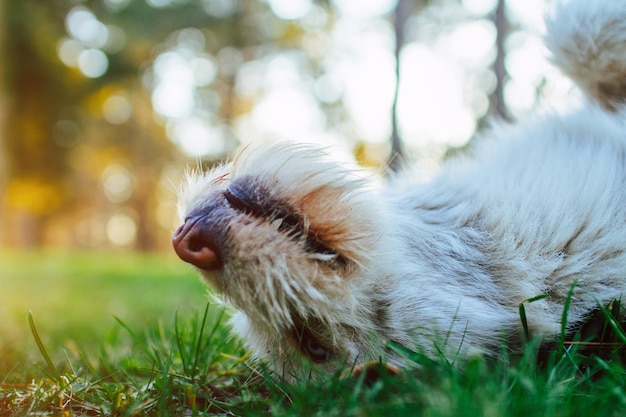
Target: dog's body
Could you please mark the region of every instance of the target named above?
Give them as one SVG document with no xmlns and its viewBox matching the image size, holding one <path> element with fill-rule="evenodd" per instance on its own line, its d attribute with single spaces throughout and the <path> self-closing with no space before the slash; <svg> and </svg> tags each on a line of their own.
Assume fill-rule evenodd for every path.
<svg viewBox="0 0 626 417">
<path fill-rule="evenodd" d="M 280 145 L 244 151 L 235 160 L 208 173 L 191 176 L 181 195 L 181 212 L 186 221 L 175 234 L 174 247 L 181 258 L 197 266 L 205 278 L 239 311 L 233 317 L 233 327 L 259 358 L 266 359 L 279 374 L 288 377 L 302 375 L 308 361 L 327 371 L 380 357 L 401 366 L 404 359 L 385 346 L 387 341 L 428 354 L 488 354 L 498 351 L 504 342 L 518 346 L 522 332 L 518 304 L 546 293 L 548 297 L 525 304 L 530 333 L 550 339 L 559 334 L 568 292 L 573 291 L 567 317 L 571 329 L 595 309 L 626 294 L 626 108 L 622 104 L 626 98 L 626 0 L 575 0 L 560 6 L 549 24 L 547 41 L 555 63 L 579 85 L 590 100 L 569 113 L 539 116 L 514 125 L 498 126 L 481 139 L 469 157 L 449 161 L 432 181 L 421 184 L 407 172 L 376 188 L 355 170 L 329 160 L 320 150 L 296 145 Z"/>
</svg>

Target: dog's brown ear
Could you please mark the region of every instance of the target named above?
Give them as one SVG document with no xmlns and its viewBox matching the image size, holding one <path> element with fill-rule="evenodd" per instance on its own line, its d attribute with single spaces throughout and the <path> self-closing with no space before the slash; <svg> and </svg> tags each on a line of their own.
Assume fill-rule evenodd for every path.
<svg viewBox="0 0 626 417">
<path fill-rule="evenodd" d="M 363 378 L 364 385 L 370 386 L 382 379 L 398 376 L 401 373 L 399 368 L 391 364 L 378 361 L 372 361 L 357 365 L 352 371 L 351 376 L 353 378 Z"/>
</svg>

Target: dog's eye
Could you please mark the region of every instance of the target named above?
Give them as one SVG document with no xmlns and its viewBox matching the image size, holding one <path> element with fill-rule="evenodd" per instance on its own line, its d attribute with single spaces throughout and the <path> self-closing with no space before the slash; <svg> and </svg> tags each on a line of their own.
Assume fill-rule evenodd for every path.
<svg viewBox="0 0 626 417">
<path fill-rule="evenodd" d="M 314 334 L 311 329 L 319 329 L 315 331 L 321 331 L 321 324 L 314 318 L 309 318 L 306 325 L 303 320 L 296 316 L 294 319 L 295 321 L 295 325 L 292 331 L 293 336 L 297 345 L 303 354 L 307 355 L 313 362 L 319 363 L 327 361 L 332 355 L 332 351 L 325 346 Z"/>
<path fill-rule="evenodd" d="M 327 361 L 330 356 L 329 350 L 327 349 L 317 341 L 317 339 L 307 332 L 305 332 L 302 337 L 300 344 L 302 351 L 306 353 L 313 361 L 318 362 L 322 362 Z"/>
<path fill-rule="evenodd" d="M 342 258 L 338 256 L 336 252 L 321 242 L 309 231 L 304 231 L 304 219 L 290 207 L 271 198 L 268 192 L 261 186 L 248 178 L 244 178 L 231 183 L 224 192 L 224 197 L 230 206 L 237 211 L 258 218 L 276 222 L 279 231 L 287 234 L 296 240 L 304 237 L 305 247 L 308 252 L 319 254 L 319 261 L 338 260 L 344 263 Z"/>
<path fill-rule="evenodd" d="M 234 210 L 251 215 L 258 218 L 271 220 L 275 219 L 280 221 L 280 230 L 283 231 L 289 229 L 300 229 L 302 226 L 302 220 L 300 216 L 287 206 L 273 199 L 265 189 L 261 186 L 248 179 L 241 179 L 230 184 L 224 192 L 225 199 Z"/>
<path fill-rule="evenodd" d="M 331 259 L 335 259 L 337 253 L 325 245 L 312 238 L 308 238 L 306 244 L 307 242 L 307 247 L 310 251 L 321 255 L 321 259 L 326 258 Z"/>
<path fill-rule="evenodd" d="M 224 192 L 224 196 L 232 208 L 238 211 L 258 217 L 264 217 L 266 213 L 262 205 L 257 201 L 258 199 L 238 187 L 234 184 L 231 184 Z"/>
</svg>

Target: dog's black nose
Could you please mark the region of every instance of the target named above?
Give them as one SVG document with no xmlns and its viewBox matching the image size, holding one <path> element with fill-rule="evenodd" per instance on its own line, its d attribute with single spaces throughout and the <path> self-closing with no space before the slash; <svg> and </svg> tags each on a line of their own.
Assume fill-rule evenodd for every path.
<svg viewBox="0 0 626 417">
<path fill-rule="evenodd" d="M 190 217 L 177 229 L 173 236 L 173 247 L 178 256 L 184 261 L 204 270 L 210 271 L 222 268 L 223 264 L 220 254 L 220 248 L 214 233 L 212 233 L 208 225 L 205 217 Z"/>
</svg>

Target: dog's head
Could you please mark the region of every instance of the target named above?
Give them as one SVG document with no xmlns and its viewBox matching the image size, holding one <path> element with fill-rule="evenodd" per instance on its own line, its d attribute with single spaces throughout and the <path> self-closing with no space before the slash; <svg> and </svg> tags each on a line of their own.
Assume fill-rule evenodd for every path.
<svg viewBox="0 0 626 417">
<path fill-rule="evenodd" d="M 181 258 L 197 267 L 204 278 L 238 311 L 233 318 L 234 327 L 259 357 L 267 359 L 277 372 L 285 376 L 300 373 L 303 360 L 329 370 L 363 360 L 374 348 L 371 341 L 380 311 L 376 293 L 372 260 L 381 235 L 380 212 L 364 178 L 359 172 L 332 161 L 320 150 L 296 145 L 276 145 L 260 150 L 243 150 L 231 164 L 223 165 L 207 173 L 190 174 L 180 194 L 180 212 L 184 222 L 174 234 L 173 246 Z"/>
</svg>

